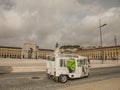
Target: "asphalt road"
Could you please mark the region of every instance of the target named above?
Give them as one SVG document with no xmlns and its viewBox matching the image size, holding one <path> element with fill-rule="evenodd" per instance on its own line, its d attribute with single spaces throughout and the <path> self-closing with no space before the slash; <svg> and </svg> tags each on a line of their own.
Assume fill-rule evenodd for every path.
<svg viewBox="0 0 120 90">
<path fill-rule="evenodd" d="M 78 79 L 70 80 L 66 83 L 64 84 L 58 83 L 48 79 L 46 76 L 45 72 L 38 72 L 32 73 L 34 72 L 28 73 L 16 73 L 4 74 L 0 74 L 0 90 L 53 90 L 60 89 L 62 88 L 76 85 L 89 83 L 94 82 L 105 80 L 111 78 L 113 78 L 120 77 L 120 66 L 116 67 L 112 67 L 93 69 L 90 70 L 90 76 L 88 78 L 84 78 Z"/>
</svg>

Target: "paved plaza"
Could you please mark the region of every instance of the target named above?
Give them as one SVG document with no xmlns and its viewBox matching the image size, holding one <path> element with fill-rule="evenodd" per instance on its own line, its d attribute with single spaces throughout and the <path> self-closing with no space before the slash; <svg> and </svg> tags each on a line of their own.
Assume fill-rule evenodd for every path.
<svg viewBox="0 0 120 90">
<path fill-rule="evenodd" d="M 65 85 L 59 89 L 57 89 L 57 87 L 61 86 L 62 85 L 55 82 L 50 81 L 52 80 L 47 80 L 47 79 L 44 74 L 46 73 L 40 73 L 41 71 L 45 71 L 46 69 L 46 60 L 38 59 L 40 60 L 33 59 L 28 60 L 30 59 L 0 59 L 0 73 L 13 73 L 13 74 L 5 74 L 7 76 L 3 76 L 3 74 L 0 75 L 2 75 L 0 79 L 5 83 L 3 84 L 1 81 L 1 86 L 0 88 L 4 90 L 8 90 L 9 87 L 4 87 L 4 85 L 11 84 L 9 83 L 11 81 L 15 83 L 16 84 L 12 84 L 12 82 L 11 85 L 13 85 L 10 90 L 21 90 L 25 89 L 23 90 L 42 90 L 44 89 L 39 85 L 40 83 L 43 84 L 48 85 L 50 86 L 49 90 L 72 90 L 72 89 L 77 90 L 120 90 L 120 84 L 119 86 L 120 81 L 119 72 L 117 71 L 118 73 L 113 74 L 112 71 L 115 72 L 116 69 L 112 68 L 118 66 L 119 69 L 120 64 L 120 60 L 107 60 L 102 63 L 100 60 L 91 60 L 90 63 L 91 63 L 90 66 L 92 73 L 89 78 L 86 79 L 81 80 L 71 81 L 65 84 L 70 85 L 69 87 Z M 32 76 L 34 76 L 33 72 L 37 72 L 38 74 L 35 73 L 35 76 L 42 75 L 40 76 L 45 78 L 43 79 L 42 79 L 42 83 L 41 81 L 41 80 L 32 80 L 29 78 Z M 110 74 L 108 75 L 107 73 L 108 69 L 106 68 L 107 71 L 104 71 L 104 68 L 101 67 L 111 67 L 110 71 L 109 72 Z M 18 87 L 24 83 L 25 83 L 24 87 L 21 87 L 21 89 Z M 86 82 L 85 84 L 79 84 L 85 81 L 83 80 L 87 81 Z M 45 89 L 46 90 L 48 90 L 47 86 Z M 15 73 L 18 75 L 15 76 L 14 74 Z M 78 82 L 80 82 L 78 84 L 74 84 Z M 86 83 L 88 82 L 90 82 L 91 80 L 91 83 Z M 34 85 L 36 87 L 33 89 Z M 56 88 L 56 89 L 50 89 L 52 88 Z M 2 78 L 2 77 L 6 77 L 7 78 Z M 17 73 L 21 73 L 20 75 Z M 13 78 L 17 77 L 16 78 L 16 79 Z M 28 73 L 30 74 L 25 74 Z M 100 73 L 101 75 L 98 74 Z M 6 80 L 5 82 L 3 81 Z M 28 84 L 30 83 L 31 85 Z M 29 89 L 27 88 L 30 87 Z M 13 89 L 16 88 L 18 89 Z M 102 74 L 103 72 L 103 76 Z M 32 85 L 32 89 L 31 87 Z M 40 89 L 41 87 L 42 89 Z M 102 69 L 99 69 L 100 68 Z M 18 83 L 18 86 L 17 85 Z"/>
<path fill-rule="evenodd" d="M 111 79 L 105 80 L 97 82 L 90 83 L 82 85 L 78 85 L 74 86 L 61 89 L 58 90 L 120 90 L 120 78 L 113 78 Z"/>
<path fill-rule="evenodd" d="M 3 70 L 7 71 L 8 68 L 11 68 L 11 72 L 32 72 L 45 71 L 46 69 L 46 61 L 41 59 L 36 59 L 38 60 L 34 59 L 0 59 L 0 66 L 2 69 L 1 70 L 5 71 Z"/>
<path fill-rule="evenodd" d="M 37 59 L 0 59 L 0 72 L 4 72 L 5 71 L 6 73 L 8 68 L 8 72 L 32 72 L 45 71 L 46 69 L 46 60 L 40 59 L 35 60 Z M 101 61 L 102 60 L 91 60 L 90 63 L 90 68 L 96 68 L 107 67 L 120 66 L 120 60 L 107 60 L 103 62 L 103 65 Z"/>
</svg>

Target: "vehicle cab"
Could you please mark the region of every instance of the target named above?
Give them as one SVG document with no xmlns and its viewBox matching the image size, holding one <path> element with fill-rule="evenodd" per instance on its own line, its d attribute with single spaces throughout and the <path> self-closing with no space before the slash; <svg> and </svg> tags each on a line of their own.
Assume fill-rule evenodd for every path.
<svg viewBox="0 0 120 90">
<path fill-rule="evenodd" d="M 47 72 L 48 78 L 53 79 L 56 81 L 63 83 L 67 82 L 68 79 L 71 78 L 69 79 L 84 77 L 89 75 L 89 67 L 88 63 L 87 58 L 79 55 L 73 54 L 54 54 L 52 55 L 48 55 L 47 58 Z"/>
</svg>

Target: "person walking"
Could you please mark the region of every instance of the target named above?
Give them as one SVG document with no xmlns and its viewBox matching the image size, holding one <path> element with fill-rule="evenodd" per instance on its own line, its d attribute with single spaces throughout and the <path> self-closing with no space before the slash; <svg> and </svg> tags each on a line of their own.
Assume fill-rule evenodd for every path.
<svg viewBox="0 0 120 90">
<path fill-rule="evenodd" d="M 90 65 L 90 57 L 88 55 L 88 62 Z"/>
</svg>

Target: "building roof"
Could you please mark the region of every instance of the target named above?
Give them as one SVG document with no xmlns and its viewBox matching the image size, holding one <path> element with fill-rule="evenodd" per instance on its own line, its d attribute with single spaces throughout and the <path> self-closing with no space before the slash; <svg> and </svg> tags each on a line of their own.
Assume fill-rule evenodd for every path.
<svg viewBox="0 0 120 90">
<path fill-rule="evenodd" d="M 81 47 L 78 45 L 63 45 L 65 46 L 61 46 L 60 49 L 76 49 L 74 48 L 78 49 Z"/>
<path fill-rule="evenodd" d="M 23 48 L 17 47 L 12 47 L 4 46 L 0 46 L 0 48 L 4 48 L 15 49 L 21 49 Z"/>
<path fill-rule="evenodd" d="M 47 49 L 40 49 L 39 50 L 49 51 L 53 51 L 55 50 Z"/>
<path fill-rule="evenodd" d="M 20 47 L 12 47 L 4 46 L 0 46 L 0 48 L 4 48 L 13 49 L 23 49 Z M 40 49 L 39 50 L 49 51 L 53 51 L 55 50 L 47 49 Z"/>
<path fill-rule="evenodd" d="M 104 47 L 100 48 L 102 47 L 95 48 L 91 48 L 87 49 L 89 48 L 85 49 L 85 48 L 81 50 L 91 50 L 102 49 L 115 48 L 120 48 L 120 46 L 106 46 Z"/>
</svg>

